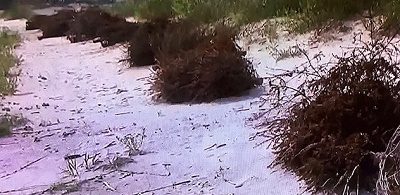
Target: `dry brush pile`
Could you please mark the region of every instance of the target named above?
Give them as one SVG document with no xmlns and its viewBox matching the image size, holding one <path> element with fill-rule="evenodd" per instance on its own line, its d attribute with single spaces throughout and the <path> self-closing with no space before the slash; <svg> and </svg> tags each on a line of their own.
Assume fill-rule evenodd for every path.
<svg viewBox="0 0 400 195">
<path fill-rule="evenodd" d="M 128 42 L 126 49 L 126 53 L 127 59 L 131 67 L 145 66 L 152 65 L 156 64 L 156 59 L 155 54 L 159 51 L 161 44 L 163 40 L 163 36 L 168 26 L 175 24 L 180 24 L 178 23 L 172 23 L 171 19 L 165 18 L 157 18 L 152 21 L 148 21 L 143 23 L 137 28 Z"/>
<path fill-rule="evenodd" d="M 26 30 L 31 30 L 38 29 L 42 30 L 43 34 L 39 39 L 40 40 L 46 38 L 65 36 L 67 32 L 69 29 L 70 21 L 74 18 L 75 14 L 75 12 L 71 10 L 62 10 L 60 11 L 54 15 L 50 16 L 42 15 L 36 15 L 30 18 L 26 23 Z"/>
<path fill-rule="evenodd" d="M 186 20 L 167 23 L 161 23 L 161 25 L 150 25 L 149 41 L 158 63 L 152 78 L 152 91 L 155 99 L 173 103 L 190 102 L 209 102 L 221 98 L 241 95 L 246 91 L 255 87 L 261 84 L 262 80 L 258 78 L 255 71 L 252 66 L 251 62 L 244 57 L 246 53 L 239 48 L 235 42 L 236 34 L 234 30 L 226 26 L 220 25 L 213 26 L 207 25 L 200 25 Z M 148 46 L 147 43 L 142 46 Z"/>
<path fill-rule="evenodd" d="M 271 101 L 271 109 L 264 114 L 279 114 L 268 118 L 262 125 L 266 129 L 258 134 L 269 138 L 277 158 L 271 166 L 281 166 L 297 174 L 301 180 L 305 181 L 310 191 L 346 194 L 352 191 L 364 190 L 389 194 L 399 190 L 398 183 L 399 159 L 398 136 L 395 132 L 400 123 L 400 70 L 398 58 L 399 50 L 386 39 L 377 42 L 367 43 L 361 47 L 357 47 L 342 57 L 337 56 L 333 66 L 328 66 L 324 64 L 315 65 L 315 60 L 320 57 L 309 58 L 309 62 L 283 74 L 274 75 L 269 78 L 270 90 L 266 98 Z M 299 79 L 305 81 L 295 88 L 287 81 Z"/>
<path fill-rule="evenodd" d="M 112 15 L 96 7 L 89 7 L 88 9 L 78 12 L 71 10 L 62 10 L 55 14 L 50 16 L 44 15 L 35 15 L 28 20 L 26 24 L 26 30 L 31 30 L 38 29 L 42 30 L 43 34 L 39 39 L 66 36 L 72 43 L 91 40 L 101 43 L 103 47 L 111 46 L 112 45 L 125 42 L 130 39 L 133 34 L 138 28 L 139 24 L 127 22 L 124 18 Z"/>
</svg>

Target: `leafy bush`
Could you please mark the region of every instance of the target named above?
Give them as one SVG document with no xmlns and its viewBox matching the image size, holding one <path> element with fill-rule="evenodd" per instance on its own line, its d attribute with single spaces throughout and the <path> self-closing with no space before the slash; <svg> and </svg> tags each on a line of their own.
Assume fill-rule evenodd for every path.
<svg viewBox="0 0 400 195">
<path fill-rule="evenodd" d="M 294 71 L 290 71 L 280 75 L 274 75 L 269 80 L 271 89 L 267 99 L 272 100 L 272 108 L 269 112 L 279 112 L 278 116 L 270 118 L 264 123 L 267 130 L 261 134 L 272 139 L 274 152 L 277 156 L 273 165 L 281 165 L 285 168 L 294 172 L 309 185 L 308 189 L 317 192 L 335 192 L 340 194 L 359 189 L 374 191 L 379 172 L 379 153 L 385 153 L 389 141 L 400 124 L 400 70 L 397 59 L 391 57 L 399 54 L 387 40 L 382 40 L 378 42 L 367 43 L 362 47 L 357 47 L 343 57 L 336 57 L 336 63 L 328 70 L 326 64 L 318 65 L 313 65 L 312 60 L 317 58 L 311 58 L 309 62 L 298 67 Z M 289 80 L 301 79 L 306 80 L 297 87 L 292 87 Z M 400 170 L 390 170 L 395 172 Z"/>
<path fill-rule="evenodd" d="M 231 28 L 220 25 L 213 28 L 196 26 L 195 23 L 186 21 L 169 25 L 166 29 L 156 56 L 159 62 L 159 67 L 154 74 L 152 78 L 152 90 L 156 99 L 161 99 L 171 103 L 190 102 L 208 102 L 220 98 L 241 95 L 243 92 L 261 84 L 261 79 L 258 79 L 254 69 L 249 61 L 245 57 L 245 52 L 241 51 L 235 42 L 235 32 Z"/>
</svg>

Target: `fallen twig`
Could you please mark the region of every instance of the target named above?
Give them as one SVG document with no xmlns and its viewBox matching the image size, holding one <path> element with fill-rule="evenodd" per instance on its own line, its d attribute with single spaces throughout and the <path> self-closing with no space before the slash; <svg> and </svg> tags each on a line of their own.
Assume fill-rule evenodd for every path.
<svg viewBox="0 0 400 195">
<path fill-rule="evenodd" d="M 115 114 L 116 116 L 128 114 L 133 114 L 133 112 L 124 112 L 122 113 L 117 113 Z"/>
<path fill-rule="evenodd" d="M 35 185 L 37 186 L 22 187 L 24 188 L 14 189 L 4 191 L 0 191 L 0 194 L 8 194 L 18 192 L 22 193 L 21 192 L 29 190 L 40 187 L 45 187 L 48 185 Z"/>
<path fill-rule="evenodd" d="M 18 172 L 23 170 L 24 169 L 37 162 L 45 158 L 46 157 L 47 157 L 47 155 L 37 159 L 36 160 L 29 163 L 23 166 L 19 169 L 12 172 L 4 175 L 0 177 L 0 178 L 4 178 L 14 174 Z"/>
<path fill-rule="evenodd" d="M 106 187 L 108 189 L 112 191 L 116 191 L 117 190 L 110 185 L 110 184 L 105 181 L 103 181 L 103 183 Z"/>
<path fill-rule="evenodd" d="M 43 130 L 39 130 L 41 131 L 26 131 L 14 132 L 11 134 L 19 134 L 23 135 L 30 134 L 39 134 L 43 132 Z"/>
<path fill-rule="evenodd" d="M 214 144 L 204 149 L 205 150 L 209 150 L 214 147 L 218 145 L 216 144 Z"/>
<path fill-rule="evenodd" d="M 249 108 L 244 108 L 235 110 L 237 112 L 247 111 L 251 109 Z"/>
<path fill-rule="evenodd" d="M 28 92 L 24 93 L 16 93 L 12 95 L 14 96 L 20 96 L 31 95 L 35 93 L 33 92 Z"/>
<path fill-rule="evenodd" d="M 75 182 L 79 185 L 92 181 L 97 179 L 102 180 L 104 177 L 105 176 L 110 174 L 116 172 L 116 170 L 112 170 L 114 171 L 111 171 L 107 173 L 105 173 L 95 176 L 79 181 L 75 180 L 72 180 L 61 184 L 69 184 Z M 54 189 L 51 187 L 47 189 L 39 192 L 31 193 L 33 195 L 39 195 L 39 194 L 41 195 L 46 193 L 47 192 L 52 192 Z"/>
<path fill-rule="evenodd" d="M 164 189 L 171 187 L 174 187 L 180 185 L 187 184 L 191 182 L 191 180 L 187 180 L 180 182 L 171 184 L 169 185 L 164 186 L 157 188 L 151 189 L 136 193 L 133 195 L 142 195 L 142 194 L 156 191 Z"/>
<path fill-rule="evenodd" d="M 6 146 L 15 144 L 19 144 L 16 142 L 12 142 L 10 143 L 0 143 L 0 146 Z"/>
</svg>

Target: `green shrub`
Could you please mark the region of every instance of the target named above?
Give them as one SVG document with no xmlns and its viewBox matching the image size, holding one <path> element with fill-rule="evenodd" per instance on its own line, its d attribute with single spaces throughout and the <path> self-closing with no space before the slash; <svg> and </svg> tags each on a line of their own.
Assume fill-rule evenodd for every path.
<svg viewBox="0 0 400 195">
<path fill-rule="evenodd" d="M 2 0 L 2 2 L 0 4 L 0 10 L 4 10 L 8 9 L 14 4 L 14 0 Z"/>
<path fill-rule="evenodd" d="M 399 26 L 400 22 L 400 0 L 387 0 L 386 3 L 381 6 L 380 12 L 386 19 L 383 24 L 382 28 L 383 30 L 383 34 L 388 35 L 390 36 L 394 34 L 398 34 L 400 30 Z"/>
<path fill-rule="evenodd" d="M 134 16 L 136 12 L 135 11 L 137 8 L 137 4 L 136 2 L 132 0 L 127 0 L 129 1 L 118 2 L 113 4 L 110 10 L 111 12 L 111 13 L 120 15 L 125 16 Z"/>
<path fill-rule="evenodd" d="M 3 14 L 2 12 L 2 17 L 9 19 L 14 19 L 29 18 L 33 15 L 33 11 L 32 10 L 33 6 L 29 5 L 14 4 L 8 9 L 4 10 Z"/>
<path fill-rule="evenodd" d="M 290 9 L 286 10 L 286 15 L 289 19 L 287 23 L 285 24 L 289 31 L 299 32 L 302 33 L 311 30 L 320 28 L 327 24 L 331 21 L 339 21 L 351 19 L 357 16 L 360 16 L 364 12 L 371 9 L 380 9 L 381 4 L 378 4 L 379 0 L 362 0 L 358 1 L 348 0 L 300 0 L 297 9 Z"/>
<path fill-rule="evenodd" d="M 175 0 L 173 4 L 174 8 L 179 7 L 185 7 L 186 9 L 186 13 L 184 12 L 180 13 L 176 13 L 177 15 L 186 17 L 187 18 L 192 21 L 197 21 L 205 23 L 211 23 L 227 17 L 234 10 L 232 10 L 234 2 L 235 1 L 219 0 L 208 0 L 196 1 L 192 2 L 186 1 L 186 4 L 182 3 L 183 2 L 179 0 Z"/>
<path fill-rule="evenodd" d="M 12 50 L 14 45 L 18 42 L 19 39 L 17 35 L 9 32 L 5 32 L 3 31 L 1 32 L 0 33 L 0 93 L 4 94 L 8 94 L 13 92 L 14 86 L 14 82 L 13 84 L 12 79 L 8 78 L 8 72 L 11 67 L 18 63 L 18 60 L 14 55 Z"/>
<path fill-rule="evenodd" d="M 400 13 L 400 4 L 399 0 L 362 0 L 358 1 L 350 0 L 193 0 L 132 0 L 121 3 L 114 4 L 114 9 L 123 14 L 133 14 L 139 18 L 148 19 L 166 17 L 184 17 L 206 23 L 211 23 L 224 18 L 230 18 L 238 25 L 242 25 L 259 21 L 265 19 L 276 17 L 286 16 L 290 19 L 284 23 L 290 31 L 303 32 L 307 32 L 308 30 L 322 27 L 332 20 L 345 20 L 353 18 L 372 8 L 377 14 L 381 14 L 388 17 L 390 21 L 397 20 Z"/>
<path fill-rule="evenodd" d="M 11 134 L 11 128 L 10 119 L 9 121 L 6 117 L 2 117 L 1 119 L 0 117 L 0 137 L 2 137 L 7 136 Z"/>
<path fill-rule="evenodd" d="M 172 0 L 147 0 L 140 3 L 139 2 L 135 10 L 135 15 L 140 18 L 144 19 L 151 20 L 159 18 L 169 18 L 174 16 L 174 12 L 172 6 Z"/>
</svg>

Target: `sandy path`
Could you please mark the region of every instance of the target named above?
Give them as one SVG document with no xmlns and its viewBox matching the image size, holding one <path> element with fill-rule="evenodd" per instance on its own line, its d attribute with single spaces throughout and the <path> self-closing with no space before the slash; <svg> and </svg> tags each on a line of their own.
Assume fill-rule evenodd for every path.
<svg viewBox="0 0 400 195">
<path fill-rule="evenodd" d="M 26 194 L 43 191 L 59 193 L 69 191 L 78 194 L 132 194 L 148 191 L 153 191 L 146 194 L 297 194 L 302 191 L 294 177 L 281 171 L 274 172 L 267 168 L 273 157 L 271 152 L 262 147 L 254 147 L 256 143 L 248 138 L 256 131 L 246 124 L 246 119 L 259 109 L 257 105 L 252 103 L 258 100 L 259 90 L 254 90 L 246 97 L 225 99 L 208 104 L 186 105 L 188 104 L 174 105 L 154 103 L 149 96 L 149 85 L 146 78 L 151 74 L 149 68 L 136 68 L 128 69 L 118 62 L 124 56 L 120 47 L 102 48 L 99 44 L 87 43 L 70 44 L 65 38 L 51 38 L 40 41 L 34 40 L 35 32 L 20 31 L 26 40 L 16 49 L 16 53 L 22 56 L 21 73 L 17 94 L 2 101 L 14 113 L 22 113 L 30 122 L 25 129 L 16 130 L 14 136 L 0 139 L 0 194 Z M 67 168 L 65 156 L 73 154 L 87 154 L 91 156 L 98 154 L 98 161 L 88 169 L 83 166 L 84 156 L 77 159 L 79 176 L 72 176 L 62 170 Z M 129 156 L 124 147 L 115 137 L 145 133 L 139 155 Z M 22 22 L 4 23 L 2 25 L 11 25 L 20 30 Z"/>
</svg>

